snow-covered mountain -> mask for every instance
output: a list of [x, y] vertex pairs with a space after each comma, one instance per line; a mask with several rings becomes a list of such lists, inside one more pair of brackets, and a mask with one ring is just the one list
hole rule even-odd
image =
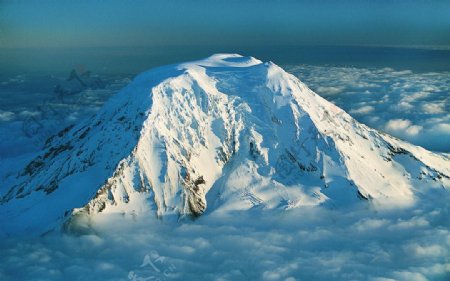
[[16, 176], [11, 176], [3, 182], [0, 191], [0, 224], [5, 233], [29, 231], [41, 233], [61, 225], [74, 213], [138, 213], [153, 212], [163, 218], [169, 216], [198, 216], [205, 212], [228, 211], [256, 208], [273, 208], [286, 209], [309, 205], [321, 205], [332, 207], [362, 203], [387, 208], [412, 205], [430, 192], [447, 192], [450, 187], [450, 158], [442, 154], [433, 153], [389, 136], [359, 123], [342, 110], [311, 91], [306, 85], [271, 62], [264, 63], [254, 58], [231, 54], [218, 54], [203, 60], [157, 68], [142, 74], [115, 96], [88, 122], [67, 128], [47, 141], [45, 149]]

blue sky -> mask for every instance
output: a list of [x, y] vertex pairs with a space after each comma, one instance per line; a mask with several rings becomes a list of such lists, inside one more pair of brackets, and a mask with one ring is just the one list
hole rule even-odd
[[321, 0], [283, 1], [279, 0], [241, 1], [196, 0], [184, 1], [175, 0], [155, 1], [67, 1], [45, 0], [39, 1], [0, 1], [0, 31], [2, 47], [42, 47], [115, 46], [212, 45], [249, 46], [260, 45], [353, 45], [450, 46], [450, 1], [440, 0], [346, 0], [341, 1]]

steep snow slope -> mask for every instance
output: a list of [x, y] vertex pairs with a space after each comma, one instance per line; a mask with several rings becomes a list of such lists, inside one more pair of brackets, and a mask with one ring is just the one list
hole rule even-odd
[[105, 212], [125, 212], [135, 214], [154, 211], [160, 217], [193, 215], [197, 216], [207, 211], [226, 211], [256, 208], [275, 208], [286, 209], [301, 206], [322, 204], [331, 208], [368, 201], [377, 206], [386, 208], [412, 205], [416, 200], [432, 192], [447, 192], [450, 185], [450, 161], [447, 156], [433, 153], [381, 133], [357, 122], [346, 113], [314, 93], [297, 79], [272, 63], [264, 63], [254, 58], [227, 54], [218, 54], [203, 60], [158, 68], [142, 74], [107, 103], [100, 112], [87, 123], [68, 128], [49, 140], [43, 153], [26, 166], [20, 175], [8, 178], [2, 187], [0, 206], [0, 222], [5, 233], [26, 231], [44, 232], [60, 225], [75, 212], [94, 214]]

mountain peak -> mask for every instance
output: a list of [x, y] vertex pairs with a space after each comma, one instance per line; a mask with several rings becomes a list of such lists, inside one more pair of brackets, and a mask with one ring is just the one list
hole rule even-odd
[[28, 164], [16, 178], [9, 178], [6, 183], [7, 191], [0, 200], [0, 221], [8, 234], [26, 230], [41, 232], [60, 226], [74, 214], [131, 213], [135, 214], [154, 213], [163, 218], [170, 216], [200, 216], [207, 210], [213, 212], [249, 209], [286, 209], [304, 206], [321, 205], [332, 208], [354, 204], [371, 204], [379, 208], [407, 206], [428, 192], [439, 192], [450, 187], [450, 167], [448, 158], [401, 141], [359, 123], [341, 109], [317, 95], [295, 77], [273, 63], [264, 63], [254, 58], [233, 54], [217, 54], [203, 60], [162, 67], [143, 73], [115, 96], [91, 119], [61, 132], [50, 140], [41, 154]]
[[262, 64], [262, 61], [250, 56], [243, 56], [239, 54], [218, 53], [204, 59], [180, 64], [180, 69], [187, 69], [193, 66], [212, 67], [248, 67], [256, 65]]

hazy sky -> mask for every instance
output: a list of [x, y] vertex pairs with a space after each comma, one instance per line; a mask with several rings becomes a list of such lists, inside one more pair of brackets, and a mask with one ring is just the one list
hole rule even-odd
[[152, 1], [69, 1], [65, 0], [15, 1], [0, 0], [0, 47], [108, 46], [201, 45], [247, 46], [262, 45], [436, 45], [450, 46], [450, 0], [375, 0], [311, 1], [252, 0], [248, 1], [189, 0], [181, 1], [174, 0]]

